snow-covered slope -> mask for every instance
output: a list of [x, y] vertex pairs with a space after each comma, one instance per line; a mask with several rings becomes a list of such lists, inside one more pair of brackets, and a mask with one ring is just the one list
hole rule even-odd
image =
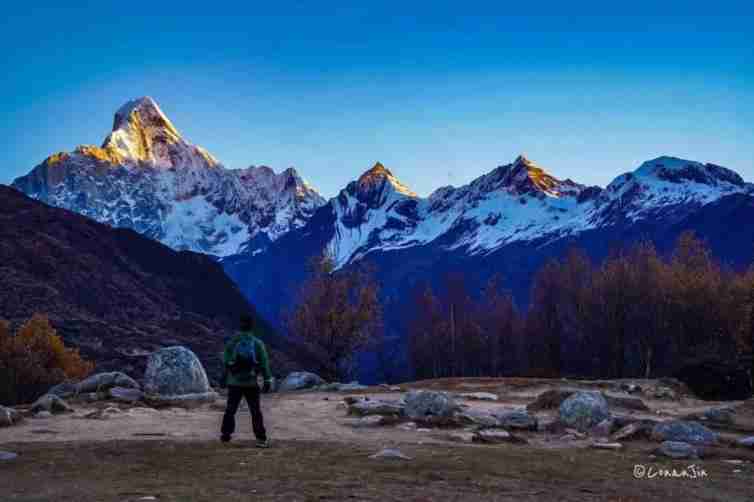
[[488, 253], [511, 243], [535, 241], [544, 243], [592, 229], [606, 227], [622, 222], [636, 222], [659, 217], [670, 224], [703, 206], [728, 194], [752, 192], [752, 187], [733, 171], [719, 166], [669, 157], [661, 157], [644, 163], [633, 172], [619, 176], [605, 189], [581, 185], [570, 180], [559, 180], [523, 156], [519, 156], [513, 163], [501, 166], [464, 186], [440, 188], [427, 198], [421, 198], [399, 182], [391, 172], [378, 163], [329, 202], [335, 215], [335, 228], [328, 248], [339, 267], [375, 251], [386, 251], [431, 244], [470, 255]]
[[72, 210], [113, 226], [130, 228], [179, 250], [191, 250], [223, 257], [245, 251], [256, 252], [291, 229], [301, 227], [325, 200], [291, 168], [277, 174], [268, 167], [253, 167], [237, 170], [227, 170], [204, 149], [186, 142], [152, 98], [144, 97], [127, 103], [116, 112], [112, 131], [101, 146], [79, 146], [72, 152], [52, 155], [26, 175], [14, 181], [14, 187], [48, 204]]
[[665, 220], [676, 220], [703, 206], [730, 194], [751, 192], [753, 186], [745, 181], [734, 171], [714, 164], [697, 162], [668, 156], [663, 156], [643, 163], [639, 168], [632, 172], [619, 176], [607, 186], [596, 202], [599, 209], [597, 224], [610, 224], [621, 218], [635, 221], [657, 218]]

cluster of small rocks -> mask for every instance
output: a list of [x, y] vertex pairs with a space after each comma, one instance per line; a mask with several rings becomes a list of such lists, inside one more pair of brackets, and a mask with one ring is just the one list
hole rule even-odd
[[[621, 450], [625, 441], [648, 440], [659, 443], [653, 454], [674, 459], [695, 459], [704, 456], [704, 447], [719, 444], [721, 436], [698, 421], [685, 418], [660, 421], [653, 419], [611, 414], [611, 404], [628, 409], [630, 414], [647, 406], [637, 397], [616, 398], [597, 391], [548, 391], [541, 396], [527, 409], [507, 409], [488, 406], [484, 407], [461, 404], [460, 400], [498, 402], [497, 396], [477, 393], [456, 394], [425, 390], [412, 390], [398, 399], [381, 399], [368, 396], [349, 396], [343, 399], [349, 415], [355, 417], [351, 424], [356, 428], [394, 426], [403, 431], [424, 432], [443, 427], [445, 440], [463, 443], [497, 444], [504, 443], [528, 443], [526, 433], [553, 432], [560, 441], [580, 441], [583, 446], [607, 450]], [[727, 424], [735, 410], [726, 408], [709, 408], [700, 414], [708, 420]], [[536, 415], [532, 409], [557, 409], [554, 421], [544, 420]], [[754, 437], [739, 439], [737, 445], [744, 448], [754, 448]], [[632, 389], [636, 394], [642, 389]]]
[[[305, 371], [298, 371], [288, 374], [279, 384], [276, 389], [281, 392], [300, 391], [305, 390], [323, 392], [353, 392], [366, 390], [370, 387], [361, 384], [357, 381], [353, 381], [348, 383], [332, 382], [327, 382], [318, 375], [314, 373]], [[386, 390], [398, 392], [402, 389], [397, 386], [390, 386], [383, 383], [380, 387]]]
[[[88, 403], [105, 401], [123, 405], [176, 406], [190, 406], [214, 401], [218, 396], [210, 387], [205, 370], [196, 355], [186, 347], [169, 347], [152, 353], [149, 357], [144, 378], [144, 388], [134, 379], [122, 372], [109, 372], [94, 374], [79, 382], [66, 382], [55, 386], [29, 406], [26, 414], [36, 419], [50, 418], [58, 414], [75, 412], [70, 402], [82, 401]], [[19, 410], [0, 406], [0, 427], [14, 425], [22, 421], [23, 415]], [[117, 415], [122, 411], [116, 406], [112, 405], [83, 414], [79, 418], [90, 418], [103, 419]]]

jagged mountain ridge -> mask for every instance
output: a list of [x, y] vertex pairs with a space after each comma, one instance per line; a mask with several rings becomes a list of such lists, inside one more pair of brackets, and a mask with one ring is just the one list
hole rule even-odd
[[301, 227], [325, 200], [292, 167], [278, 174], [266, 166], [227, 170], [207, 151], [186, 141], [152, 98], [144, 97], [127, 103], [116, 112], [112, 131], [100, 147], [83, 145], [71, 152], [54, 154], [33, 169], [29, 174], [14, 181], [12, 186], [32, 197], [51, 205], [68, 209], [116, 227], [129, 228], [179, 250], [190, 250], [223, 257], [245, 251], [257, 252], [292, 228]]
[[724, 167], [671, 157], [661, 157], [645, 162], [634, 171], [618, 177], [605, 188], [584, 186], [569, 179], [559, 180], [522, 155], [513, 162], [501, 166], [461, 187], [442, 187], [426, 198], [419, 197], [397, 180], [390, 170], [378, 163], [328, 203], [334, 216], [333, 235], [326, 246], [339, 267], [377, 251], [389, 251], [434, 243], [446, 250], [460, 250], [470, 255], [489, 253], [514, 242], [552, 241], [599, 228], [660, 218], [669, 223], [676, 221], [705, 205], [727, 195], [752, 192], [752, 185], [747, 183], [736, 173]]
[[100, 147], [81, 145], [72, 152], [52, 155], [28, 174], [14, 181], [14, 187], [35, 198], [52, 205], [67, 208], [116, 227], [130, 228], [179, 250], [192, 250], [225, 258], [237, 255], [257, 255], [286, 233], [304, 228], [319, 208], [335, 215], [326, 246], [339, 267], [377, 251], [387, 251], [434, 243], [441, 249], [462, 251], [470, 255], [485, 254], [515, 242], [552, 241], [602, 227], [657, 218], [676, 221], [700, 207], [726, 195], [753, 191], [737, 174], [723, 167], [665, 156], [646, 162], [634, 171], [619, 176], [605, 188], [584, 186], [571, 180], [560, 180], [522, 155], [461, 187], [442, 187], [427, 197], [419, 197], [379, 162], [327, 202], [291, 168], [277, 174], [267, 166], [228, 170], [205, 150], [186, 141], [152, 98], [145, 97], [125, 103], [114, 115], [113, 129]]

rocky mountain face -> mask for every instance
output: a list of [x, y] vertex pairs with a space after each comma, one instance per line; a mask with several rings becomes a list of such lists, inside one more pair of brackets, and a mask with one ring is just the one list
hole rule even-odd
[[[218, 370], [224, 337], [234, 334], [239, 314], [253, 310], [237, 286], [230, 280], [216, 261], [204, 255], [186, 251], [178, 252], [128, 229], [115, 229], [63, 209], [49, 207], [7, 187], [0, 186], [0, 317], [16, 324], [26, 321], [35, 313], [45, 314], [68, 343], [80, 348], [84, 356], [97, 362], [98, 369], [127, 371], [142, 375], [147, 354], [161, 347], [184, 344], [198, 354], [211, 371]], [[286, 349], [271, 331], [267, 341], [279, 350]]]
[[71, 153], [57, 153], [47, 158], [27, 175], [14, 181], [13, 187], [47, 204], [68, 209], [115, 227], [129, 228], [178, 250], [190, 250], [223, 257], [241, 252], [257, 252], [289, 230], [303, 226], [315, 210], [326, 201], [291, 168], [279, 174], [265, 166], [234, 170], [226, 169], [207, 151], [186, 141], [150, 97], [130, 101], [117, 111], [111, 133], [101, 146], [79, 146]]

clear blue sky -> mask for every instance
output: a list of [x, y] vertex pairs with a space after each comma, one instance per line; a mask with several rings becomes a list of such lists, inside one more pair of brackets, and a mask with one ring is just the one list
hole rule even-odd
[[523, 152], [558, 176], [601, 186], [646, 159], [665, 154], [724, 164], [754, 181], [754, 9], [749, 2], [703, 1], [627, 2], [342, 2], [133, 2], [80, 2], [78, 7], [42, 7], [40, 2], [14, 2], [3, 7], [0, 29], [4, 66], [0, 112], [0, 182], [8, 183], [55, 151], [70, 150], [79, 144], [100, 144], [111, 128], [113, 112], [129, 98], [152, 95], [188, 140], [207, 148], [230, 168], [266, 164], [278, 170], [293, 165], [328, 197], [379, 159], [421, 195], [443, 185], [464, 183]]

